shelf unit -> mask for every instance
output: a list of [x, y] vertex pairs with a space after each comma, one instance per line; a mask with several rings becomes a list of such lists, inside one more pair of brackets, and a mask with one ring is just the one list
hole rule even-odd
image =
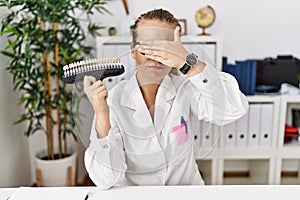
[[[300, 95], [274, 95], [272, 96], [264, 95], [247, 96], [250, 105], [253, 104], [273, 104], [272, 136], [272, 141], [270, 147], [261, 147], [257, 146], [251, 147], [226, 147], [224, 144], [225, 133], [220, 137], [214, 149], [206, 157], [200, 156], [201, 153], [196, 154], [201, 172], [206, 183], [216, 185], [236, 184], [240, 185], [247, 184], [268, 184], [272, 185], [283, 184], [300, 184], [300, 143], [284, 144], [284, 130], [285, 124], [291, 125], [291, 109], [296, 108], [300, 109]], [[210, 167], [210, 169], [201, 170], [202, 167]], [[201, 162], [207, 163], [201, 166]], [[205, 148], [201, 150], [208, 152]]]
[[[225, 133], [220, 131], [221, 127], [214, 127], [214, 131], [213, 137], [215, 137], [217, 145], [211, 150], [207, 147], [202, 149], [198, 147], [200, 151], [211, 152], [205, 156], [201, 155], [203, 153], [197, 153], [196, 158], [199, 164], [199, 169], [202, 173], [203, 177], [207, 184], [217, 185], [236, 184], [242, 185], [243, 184], [275, 184], [275, 167], [277, 160], [277, 138], [280, 108], [280, 101], [281, 97], [279, 96], [253, 95], [255, 96], [247, 96], [250, 105], [253, 104], [272, 105], [272, 109], [273, 117], [271, 122], [272, 132], [271, 140], [268, 146], [248, 146], [250, 143], [244, 143], [245, 146], [237, 146], [236, 139], [234, 145], [228, 146], [224, 144], [228, 137]], [[202, 170], [201, 162], [207, 163], [204, 167], [212, 167], [209, 169]], [[237, 135], [233, 131], [231, 139], [233, 140]], [[234, 122], [235, 127], [238, 122]], [[227, 128], [223, 127], [224, 131]], [[196, 144], [198, 143], [195, 139]]]
[[[284, 132], [285, 124], [292, 125], [292, 121], [291, 112], [292, 108], [296, 108], [300, 109], [300, 95], [286, 95], [281, 97], [281, 107], [279, 124], [278, 141], [278, 157], [276, 167], [275, 184], [300, 184], [300, 143], [284, 144]], [[284, 177], [284, 173], [286, 176]]]
[[[271, 130], [269, 136], [267, 145], [260, 145], [265, 136], [257, 135], [259, 143], [250, 145], [250, 142], [241, 142], [238, 138], [250, 141], [250, 137], [255, 137], [249, 134], [243, 133], [244, 138], [237, 134], [233, 137], [234, 133], [223, 132], [227, 129], [211, 125], [211, 134], [204, 134], [195, 136], [195, 147], [196, 151], [195, 155], [199, 169], [207, 185], [246, 184], [300, 184], [300, 145], [284, 145], [284, 125], [291, 122], [290, 111], [292, 107], [296, 107], [300, 108], [300, 95], [287, 96], [275, 95], [254, 95], [247, 97], [250, 105], [254, 105], [253, 108], [267, 105], [272, 112], [271, 120], [263, 121], [258, 120], [261, 128], [268, 126]], [[196, 53], [205, 55], [212, 63], [216, 63], [215, 67], [220, 71], [222, 64], [222, 40], [218, 37], [204, 36], [183, 36], [182, 41], [185, 47], [189, 50]], [[130, 47], [131, 37], [125, 36], [116, 36], [112, 37], [101, 37], [97, 38], [97, 57], [121, 57], [121, 60], [128, 65], [127, 72], [131, 70], [135, 66], [130, 54]], [[114, 86], [117, 82], [126, 77], [116, 77], [118, 78], [107, 79], [105, 83], [108, 89]], [[292, 170], [293, 174], [298, 176], [285, 178], [280, 175], [285, 172], [285, 168]], [[224, 142], [230, 137], [236, 138], [234, 142], [228, 143]], [[238, 127], [237, 122], [233, 126]]]

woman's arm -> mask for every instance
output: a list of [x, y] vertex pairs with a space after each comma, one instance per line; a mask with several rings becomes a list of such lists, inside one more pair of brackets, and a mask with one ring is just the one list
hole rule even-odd
[[197, 116], [199, 120], [203, 120], [211, 122], [221, 126], [237, 120], [247, 112], [249, 106], [248, 101], [244, 94], [242, 94], [239, 88], [238, 84], [235, 78], [229, 74], [222, 72], [217, 71], [213, 66], [206, 64], [206, 65], [201, 72], [189, 77], [188, 78], [193, 85], [193, 98], [191, 98], [191, 104], [192, 112]]
[[94, 109], [95, 115], [90, 136], [90, 144], [85, 153], [85, 165], [91, 179], [96, 185], [103, 189], [108, 189], [113, 186], [118, 186], [120, 182], [124, 177], [127, 168], [125, 160], [125, 153], [124, 151], [122, 137], [117, 125], [114, 120], [113, 112], [110, 112], [108, 101], [108, 92], [102, 82], [97, 80], [94, 77], [88, 76], [84, 78], [84, 90], [88, 98]]
[[125, 175], [127, 168], [125, 157], [125, 153], [123, 149], [123, 142], [122, 137], [115, 123], [111, 120], [111, 128], [108, 135], [100, 139], [97, 136], [95, 125], [95, 120], [94, 120], [90, 137], [90, 144], [85, 152], [85, 156], [84, 160], [86, 169], [91, 179], [96, 185], [102, 189], [108, 189], [114, 186], [119, 186]]
[[109, 107], [106, 100], [108, 96], [108, 92], [106, 88], [100, 80], [96, 81], [96, 78], [92, 76], [85, 76], [84, 79], [84, 91], [86, 94], [93, 108], [96, 117], [95, 126], [97, 134], [97, 138], [101, 138], [107, 136], [110, 129], [109, 114]]

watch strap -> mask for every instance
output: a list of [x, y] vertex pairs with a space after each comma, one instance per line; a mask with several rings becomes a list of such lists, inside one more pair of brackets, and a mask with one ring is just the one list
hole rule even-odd
[[186, 63], [179, 69], [182, 74], [187, 74], [187, 73], [191, 67], [191, 66]]

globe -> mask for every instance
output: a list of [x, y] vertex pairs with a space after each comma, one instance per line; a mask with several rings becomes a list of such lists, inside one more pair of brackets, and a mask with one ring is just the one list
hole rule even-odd
[[195, 19], [198, 26], [198, 27], [202, 28], [202, 33], [198, 35], [211, 35], [207, 33], [206, 34], [205, 29], [209, 27], [214, 23], [216, 15], [214, 9], [210, 6], [206, 6], [204, 7], [203, 7], [198, 10], [197, 11], [195, 15]]

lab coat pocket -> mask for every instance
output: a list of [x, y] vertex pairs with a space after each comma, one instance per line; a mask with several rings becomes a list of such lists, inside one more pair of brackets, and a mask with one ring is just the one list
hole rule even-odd
[[176, 138], [177, 145], [181, 145], [188, 141], [189, 137], [189, 135], [187, 131], [187, 125], [185, 124], [181, 124], [172, 128], [172, 133], [175, 134]]

